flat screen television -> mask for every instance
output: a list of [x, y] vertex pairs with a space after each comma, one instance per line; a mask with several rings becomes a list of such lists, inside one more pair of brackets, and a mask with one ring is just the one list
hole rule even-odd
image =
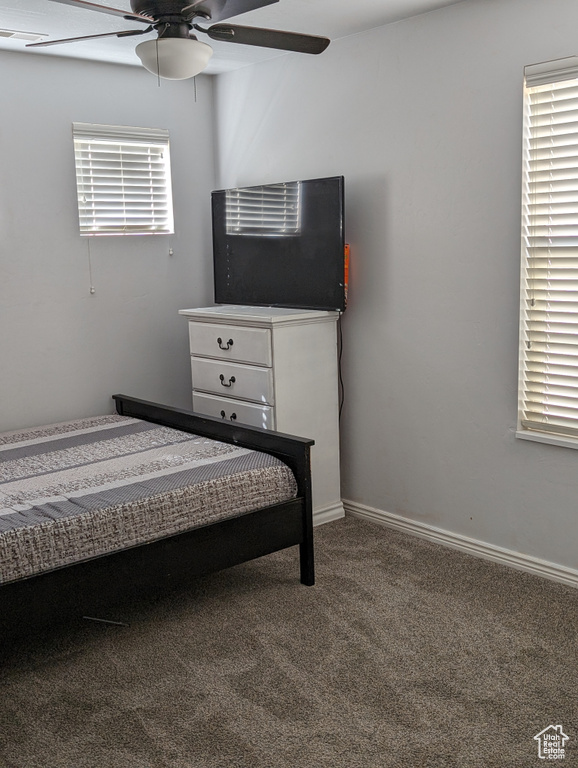
[[344, 176], [330, 177], [214, 191], [212, 195], [212, 213], [215, 303], [266, 306], [344, 311], [346, 302], [344, 255]]

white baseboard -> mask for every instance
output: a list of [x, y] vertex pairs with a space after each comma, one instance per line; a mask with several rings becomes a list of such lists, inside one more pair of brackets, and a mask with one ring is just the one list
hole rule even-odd
[[314, 509], [313, 514], [313, 525], [316, 526], [330, 522], [345, 517], [345, 512], [343, 504], [341, 501], [324, 507]]
[[343, 505], [346, 513], [364, 519], [459, 550], [475, 556], [496, 562], [574, 587], [578, 587], [578, 570], [572, 569], [527, 555], [519, 553], [419, 522], [348, 500], [343, 500]]

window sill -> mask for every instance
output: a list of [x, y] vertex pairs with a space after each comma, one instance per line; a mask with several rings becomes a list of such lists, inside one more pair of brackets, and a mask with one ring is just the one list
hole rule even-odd
[[578, 449], [578, 438], [574, 438], [563, 436], [559, 436], [552, 434], [535, 432], [524, 430], [517, 430], [515, 434], [516, 438], [532, 441], [555, 445], [560, 447], [564, 447]]

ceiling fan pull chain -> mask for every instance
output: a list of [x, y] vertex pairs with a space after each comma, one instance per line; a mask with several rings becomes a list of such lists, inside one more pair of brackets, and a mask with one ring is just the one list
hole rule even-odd
[[159, 60], [158, 41], [158, 36], [155, 41], [156, 51], [156, 59], [157, 79], [159, 89], [161, 87], [160, 68]]

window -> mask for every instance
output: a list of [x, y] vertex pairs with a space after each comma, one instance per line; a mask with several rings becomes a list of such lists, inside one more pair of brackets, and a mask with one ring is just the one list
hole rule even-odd
[[525, 77], [521, 314], [519, 436], [562, 444], [578, 443], [578, 57], [526, 67]]
[[73, 129], [80, 231], [81, 235], [108, 235], [167, 234], [174, 232], [173, 221], [168, 130], [73, 123]]
[[300, 231], [300, 204], [301, 186], [300, 182], [291, 182], [270, 185], [226, 190], [226, 234], [243, 235], [276, 236], [297, 235]]

